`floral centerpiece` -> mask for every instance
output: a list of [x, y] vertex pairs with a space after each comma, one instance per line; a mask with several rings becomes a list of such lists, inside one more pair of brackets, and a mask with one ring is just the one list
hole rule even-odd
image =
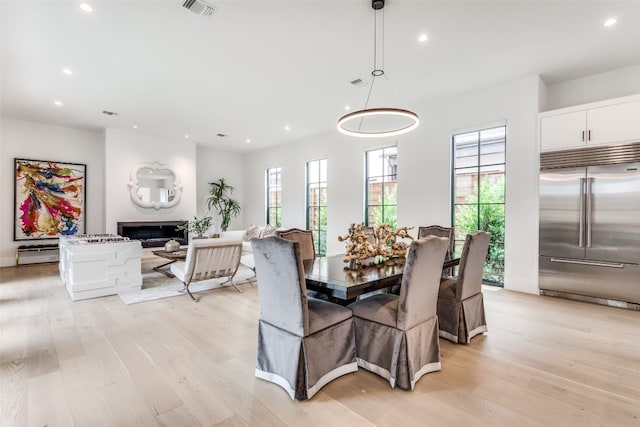
[[343, 236], [338, 236], [338, 240], [347, 242], [345, 253], [344, 261], [349, 263], [351, 268], [356, 268], [367, 262], [380, 263], [392, 258], [405, 256], [409, 246], [403, 241], [398, 241], [398, 239], [408, 239], [413, 240], [413, 237], [407, 231], [415, 227], [400, 227], [394, 230], [387, 224], [381, 224], [376, 228], [364, 226], [364, 223], [359, 224], [351, 223], [347, 234]]

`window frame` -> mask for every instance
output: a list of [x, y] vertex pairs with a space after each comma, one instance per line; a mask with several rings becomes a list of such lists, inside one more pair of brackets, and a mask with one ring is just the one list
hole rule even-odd
[[[266, 219], [265, 224], [274, 226], [277, 228], [281, 226], [282, 218], [281, 219], [282, 211], [282, 168], [278, 166], [278, 167], [267, 168], [265, 172], [266, 194], [265, 193]], [[276, 199], [276, 205], [271, 206], [271, 191], [273, 190], [280, 194], [280, 204], [278, 205]], [[272, 187], [270, 178], [272, 171], [276, 171], [276, 185]], [[272, 208], [275, 212], [276, 224], [272, 224], [270, 221]]]
[[[453, 245], [454, 253], [459, 253], [464, 243], [464, 239], [456, 239], [456, 211], [458, 206], [475, 206], [476, 212], [476, 229], [481, 231], [481, 207], [491, 205], [501, 205], [503, 219], [506, 223], [506, 195], [507, 179], [506, 175], [507, 147], [507, 122], [502, 122], [481, 127], [456, 132], [451, 134], [451, 198], [450, 202], [451, 210], [451, 223], [454, 230], [454, 240]], [[482, 163], [482, 132], [490, 131], [499, 128], [504, 128], [504, 136], [501, 141], [502, 147], [503, 162]], [[471, 203], [457, 203], [456, 171], [474, 168], [477, 182], [476, 196], [477, 200], [475, 204]], [[502, 168], [501, 176], [503, 181], [502, 202], [483, 202], [481, 186], [483, 173], [487, 175], [486, 168]], [[477, 159], [474, 165], [456, 166], [456, 137], [477, 133], [477, 148], [474, 155]], [[502, 249], [502, 259], [501, 280], [497, 281], [486, 279], [483, 273], [483, 283], [503, 287], [504, 283], [504, 233], [507, 225], [504, 224], [502, 230], [502, 240], [496, 240], [496, 236], [492, 234], [488, 257], [489, 259], [493, 250], [499, 245]]]
[[[318, 205], [310, 205], [312, 197], [311, 192], [312, 185], [318, 185], [319, 193], [323, 183], [326, 192], [328, 188], [327, 184], [328, 176], [327, 170], [328, 164], [327, 158], [306, 161], [305, 168], [306, 198], [306, 228], [314, 233], [314, 249], [317, 256], [322, 256], [326, 255], [327, 234], [326, 213], [327, 211], [326, 196], [325, 194], [325, 203], [323, 206], [321, 197], [318, 198]], [[310, 213], [312, 209], [317, 210], [316, 214], [319, 219], [317, 227], [313, 227], [311, 223], [311, 217]], [[313, 163], [317, 163], [318, 175], [313, 182], [310, 174], [310, 168]], [[321, 221], [321, 211], [323, 207], [325, 211], [325, 222], [324, 227]], [[323, 167], [325, 180], [322, 182], [323, 171]]]
[[[364, 211], [363, 209], [364, 223], [367, 226], [375, 226], [378, 224], [370, 224], [369, 217], [370, 206], [381, 207], [381, 223], [389, 223], [385, 214], [389, 207], [397, 210], [397, 188], [398, 182], [397, 178], [398, 168], [397, 161], [398, 153], [396, 144], [365, 151], [364, 162]], [[382, 203], [379, 205], [370, 205], [370, 178], [381, 178], [381, 197]], [[370, 155], [377, 152], [381, 152], [382, 160], [382, 175], [370, 175], [369, 164]], [[386, 204], [385, 184], [391, 182], [395, 183], [395, 189], [396, 204]], [[394, 155], [389, 155], [389, 158], [393, 157], [396, 160], [392, 164], [387, 166], [393, 167], [391, 171], [385, 171], [385, 157], [388, 150], [395, 150]], [[392, 221], [392, 227], [396, 229], [397, 221], [397, 212]]]

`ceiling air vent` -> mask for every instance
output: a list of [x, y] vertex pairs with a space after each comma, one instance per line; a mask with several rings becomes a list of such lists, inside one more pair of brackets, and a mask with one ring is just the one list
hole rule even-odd
[[216, 8], [213, 5], [209, 4], [202, 0], [184, 0], [183, 7], [199, 15], [207, 17], [213, 14]]

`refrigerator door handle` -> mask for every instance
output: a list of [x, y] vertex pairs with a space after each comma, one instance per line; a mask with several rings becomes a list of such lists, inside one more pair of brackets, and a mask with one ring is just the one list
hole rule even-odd
[[618, 263], [601, 262], [597, 262], [582, 260], [565, 259], [559, 258], [551, 258], [550, 261], [553, 262], [571, 264], [575, 264], [593, 266], [605, 267], [616, 268], [624, 268], [624, 264]]
[[585, 178], [580, 178], [580, 185], [579, 183], [580, 188], [579, 193], [580, 197], [579, 202], [579, 226], [578, 247], [584, 247], [584, 222], [585, 215], [584, 211], [585, 199]]
[[586, 247], [591, 248], [592, 246], [592, 186], [593, 178], [587, 178], [586, 181], [586, 243]]

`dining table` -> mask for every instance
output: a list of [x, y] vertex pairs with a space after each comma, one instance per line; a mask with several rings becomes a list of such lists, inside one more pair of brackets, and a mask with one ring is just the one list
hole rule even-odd
[[[362, 294], [401, 284], [406, 259], [403, 257], [393, 258], [378, 264], [361, 265], [352, 269], [350, 263], [344, 261], [344, 255], [333, 255], [335, 256], [317, 257], [313, 260], [303, 260], [307, 289], [323, 294], [335, 301], [345, 304], [355, 300]], [[443, 270], [457, 266], [461, 258], [444, 259]]]

